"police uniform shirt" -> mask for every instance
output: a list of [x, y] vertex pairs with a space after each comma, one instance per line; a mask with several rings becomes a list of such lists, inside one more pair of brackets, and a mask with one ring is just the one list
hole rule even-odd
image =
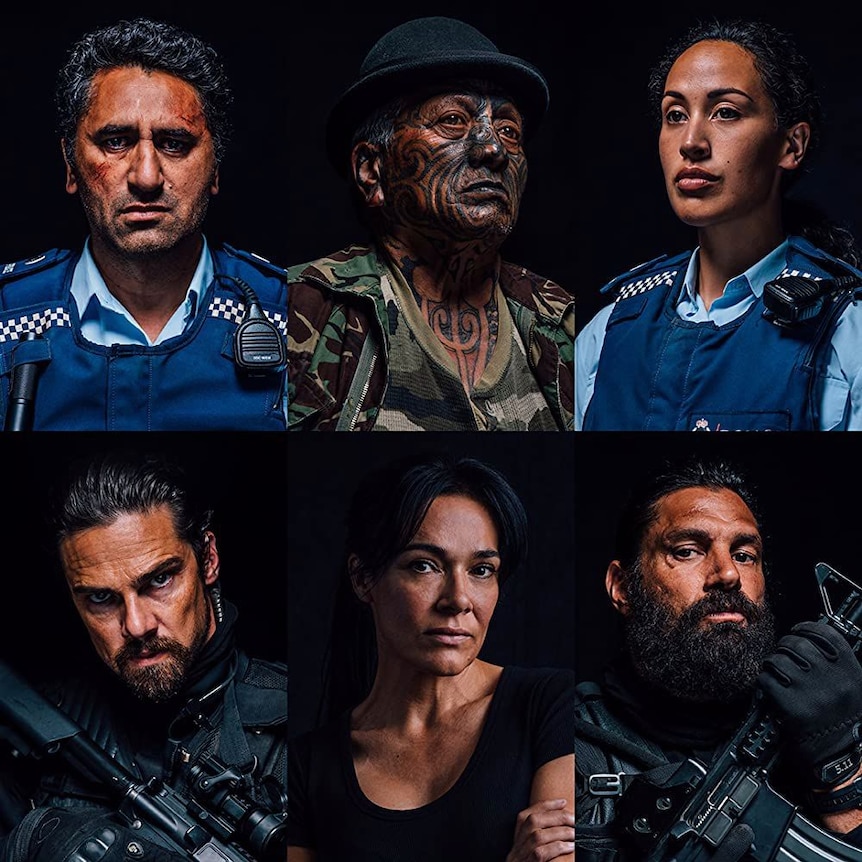
[[[862, 430], [862, 352], [858, 349], [862, 341], [862, 308], [853, 303], [844, 311], [832, 336], [826, 376], [818, 381], [821, 412], [821, 430]], [[696, 323], [713, 322], [720, 327], [742, 316], [761, 298], [766, 283], [778, 277], [784, 269], [788, 244], [786, 240], [775, 249], [743, 273], [728, 282], [721, 296], [707, 309], [697, 293], [699, 247], [691, 254], [676, 312], [681, 318]], [[615, 305], [611, 303], [593, 317], [576, 338], [575, 351], [576, 370], [575, 377], [575, 431], [582, 431], [583, 421], [593, 390], [608, 319]]]
[[113, 344], [137, 344], [154, 346], [183, 333], [186, 327], [195, 317], [199, 299], [213, 279], [214, 270], [211, 256], [205, 238], [199, 260], [185, 297], [156, 338], [151, 341], [129, 312], [109, 290], [93, 259], [88, 238], [81, 256], [74, 270], [70, 292], [76, 304], [81, 322], [81, 333], [86, 340], [102, 346], [109, 346]]

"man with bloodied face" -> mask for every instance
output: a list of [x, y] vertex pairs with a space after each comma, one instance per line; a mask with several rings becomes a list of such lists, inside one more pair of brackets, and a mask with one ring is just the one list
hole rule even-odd
[[[801, 622], [776, 641], [776, 621], [770, 603], [758, 504], [750, 480], [732, 463], [695, 458], [666, 465], [635, 486], [618, 524], [615, 554], [606, 571], [605, 589], [622, 623], [623, 642], [619, 654], [611, 659], [600, 682], [580, 682], [576, 698], [577, 856], [581, 862], [630, 862], [644, 858], [644, 848], [633, 846], [616, 814], [636, 775], [656, 769], [665, 771], [693, 756], [708, 766], [746, 718], [755, 697], [760, 697], [777, 719], [782, 748], [771, 780], [812, 822], [853, 847], [862, 847], [861, 797], [849, 791], [849, 805], [837, 802], [862, 772], [862, 666], [840, 631], [820, 620]], [[842, 763], [840, 777], [829, 770]]]
[[474, 27], [447, 17], [413, 19], [387, 32], [368, 52], [356, 81], [346, 89], [330, 113], [326, 129], [329, 159], [348, 182], [371, 241], [289, 269], [288, 356], [289, 430], [572, 430], [574, 297], [557, 284], [502, 259], [500, 248], [515, 227], [528, 173], [525, 144], [546, 113], [550, 97], [546, 79], [531, 63], [503, 53]]

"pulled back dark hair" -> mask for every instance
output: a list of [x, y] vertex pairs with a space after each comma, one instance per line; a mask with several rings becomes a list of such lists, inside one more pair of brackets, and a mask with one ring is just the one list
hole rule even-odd
[[496, 469], [477, 459], [428, 453], [396, 461], [367, 474], [353, 495], [346, 519], [347, 531], [343, 566], [337, 589], [321, 710], [324, 719], [333, 717], [361, 702], [370, 690], [376, 669], [376, 644], [373, 620], [369, 607], [355, 597], [347, 565], [348, 556], [355, 555], [359, 565], [352, 570], [353, 577], [365, 585], [372, 585], [415, 535], [434, 500], [443, 495], [464, 496], [482, 505], [491, 518], [497, 531], [500, 560], [498, 579], [501, 587], [519, 567], [527, 554], [527, 516], [520, 499], [506, 478]]
[[58, 132], [65, 142], [64, 150], [71, 166], [75, 164], [74, 152], [75, 136], [79, 122], [88, 109], [92, 95], [92, 80], [97, 71], [123, 67], [139, 67], [146, 71], [162, 71], [180, 78], [194, 87], [199, 95], [207, 126], [212, 136], [216, 161], [221, 162], [227, 149], [232, 130], [229, 114], [233, 96], [223, 65], [215, 49], [199, 38], [169, 23], [139, 17], [132, 20], [123, 20], [85, 34], [70, 49], [66, 63], [59, 72], [55, 92]]
[[67, 538], [88, 528], [109, 525], [124, 514], [149, 512], [163, 505], [169, 508], [178, 537], [191, 546], [198, 562], [201, 566], [205, 549], [205, 532], [210, 526], [212, 511], [199, 505], [194, 497], [187, 474], [180, 464], [158, 453], [144, 453], [133, 450], [114, 450], [109, 452], [79, 459], [72, 463], [63, 479], [54, 487], [49, 512], [49, 522], [58, 546]]
[[646, 474], [633, 486], [617, 524], [614, 557], [619, 560], [622, 568], [628, 572], [634, 570], [641, 554], [645, 535], [658, 518], [658, 504], [666, 496], [676, 491], [691, 488], [703, 488], [711, 490], [727, 489], [738, 495], [749, 508], [762, 532], [758, 501], [753, 483], [741, 468], [724, 460], [710, 460], [697, 457], [691, 457], [677, 462], [667, 461], [658, 471]]
[[[662, 121], [661, 105], [667, 77], [671, 67], [681, 54], [697, 43], [708, 40], [732, 42], [750, 53], [775, 112], [777, 128], [786, 129], [800, 122], [807, 122], [811, 128], [805, 163], [807, 171], [819, 147], [823, 123], [823, 111], [820, 96], [809, 61], [801, 52], [791, 36], [768, 23], [756, 20], [734, 19], [729, 21], [709, 20], [692, 25], [683, 35], [672, 40], [662, 56], [649, 72], [648, 91], [651, 114], [660, 129]], [[786, 193], [804, 174], [799, 170], [785, 172], [783, 186], [785, 193], [783, 212], [784, 227], [787, 232], [803, 236], [819, 247], [857, 267], [862, 263], [862, 251], [848, 228], [830, 220], [814, 203], [787, 198]]]

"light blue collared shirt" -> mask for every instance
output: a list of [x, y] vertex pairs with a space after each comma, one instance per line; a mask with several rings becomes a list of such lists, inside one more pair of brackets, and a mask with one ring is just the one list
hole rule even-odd
[[[862, 430], [862, 302], [852, 302], [843, 312], [833, 333], [827, 367], [815, 382], [821, 407], [820, 430]], [[720, 327], [742, 316], [762, 295], [767, 282], [779, 276], [785, 265], [787, 245], [785, 241], [742, 274], [731, 279], [726, 285], [722, 294], [707, 309], [696, 291], [699, 261], [699, 248], [691, 255], [676, 312], [681, 318], [697, 323], [711, 321]], [[576, 364], [575, 431], [582, 430], [584, 416], [592, 394], [607, 323], [613, 309], [612, 302], [596, 314], [578, 335], [575, 344]]]
[[214, 273], [212, 258], [205, 239], [199, 260], [184, 299], [179, 305], [156, 338], [152, 342], [130, 313], [109, 290], [91, 255], [89, 238], [72, 276], [71, 295], [75, 301], [81, 322], [81, 334], [87, 341], [104, 346], [115, 344], [135, 344], [154, 346], [183, 333], [186, 327], [195, 317], [199, 300], [212, 280]]

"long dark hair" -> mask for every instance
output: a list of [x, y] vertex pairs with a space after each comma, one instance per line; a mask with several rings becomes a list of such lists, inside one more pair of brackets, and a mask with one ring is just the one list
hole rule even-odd
[[[683, 35], [672, 40], [661, 57], [649, 72], [648, 89], [651, 114], [660, 128], [662, 120], [661, 104], [667, 77], [671, 67], [681, 54], [698, 42], [709, 40], [731, 42], [749, 52], [774, 109], [778, 128], [784, 129], [800, 122], [807, 122], [811, 131], [804, 164], [807, 173], [820, 143], [824, 116], [820, 96], [811, 66], [790, 35], [763, 21], [738, 19], [728, 21], [708, 20], [693, 25]], [[783, 183], [784, 194], [782, 215], [785, 231], [803, 236], [822, 249], [858, 268], [862, 262], [862, 252], [849, 228], [831, 220], [815, 203], [787, 197], [787, 193], [804, 174], [801, 170], [785, 171]]]
[[362, 701], [371, 689], [377, 664], [375, 631], [370, 609], [354, 595], [347, 563], [348, 556], [354, 555], [359, 560], [352, 573], [355, 579], [368, 586], [374, 583], [417, 532], [432, 502], [442, 495], [464, 496], [482, 505], [493, 521], [498, 535], [500, 562], [498, 577], [500, 588], [519, 567], [527, 552], [527, 516], [521, 501], [507, 479], [495, 468], [477, 459], [428, 452], [392, 462], [367, 474], [353, 495], [346, 518], [346, 536], [343, 560], [336, 594], [328, 653], [324, 668], [324, 686], [320, 711], [321, 721], [337, 716]]

